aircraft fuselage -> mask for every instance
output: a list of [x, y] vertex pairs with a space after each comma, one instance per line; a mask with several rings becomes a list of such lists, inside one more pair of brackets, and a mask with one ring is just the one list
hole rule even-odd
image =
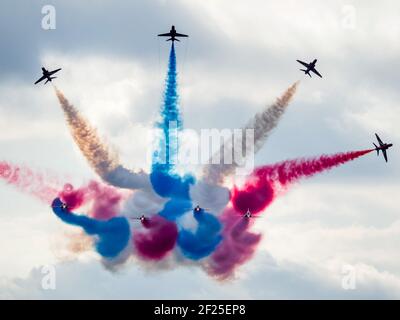
[[382, 150], [386, 150], [394, 145], [392, 143], [388, 144], [387, 144], [386, 143], [376, 148], [377, 149]]

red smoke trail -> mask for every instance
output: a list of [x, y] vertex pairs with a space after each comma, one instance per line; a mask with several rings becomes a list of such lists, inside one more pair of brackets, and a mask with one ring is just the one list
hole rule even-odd
[[4, 161], [0, 161], [0, 179], [4, 180], [7, 183], [14, 186], [19, 190], [25, 193], [31, 194], [47, 204], [50, 204], [57, 195], [61, 184], [57, 180], [57, 179], [47, 174], [37, 173], [26, 167], [21, 166], [13, 165]]
[[374, 151], [374, 149], [370, 149], [368, 150], [356, 151], [336, 154], [332, 155], [323, 155], [317, 158], [289, 160], [272, 166], [265, 166], [260, 168], [255, 171], [255, 175], [261, 178], [265, 178], [271, 181], [277, 181], [280, 185], [284, 186], [295, 181], [302, 177], [309, 177], [315, 174], [332, 168], [353, 160], [359, 157]]
[[245, 212], [248, 208], [253, 214], [264, 210], [273, 200], [280, 187], [285, 187], [301, 178], [306, 178], [353, 160], [359, 157], [374, 151], [374, 148], [369, 150], [355, 151], [330, 155], [323, 155], [318, 157], [305, 159], [297, 159], [284, 161], [280, 163], [265, 166], [255, 169], [243, 188], [239, 190], [235, 187], [233, 191], [232, 202], [235, 209], [239, 212]]
[[221, 217], [224, 227], [223, 234], [224, 240], [212, 255], [207, 267], [208, 272], [220, 279], [225, 279], [233, 275], [236, 268], [251, 258], [261, 238], [261, 234], [256, 234], [249, 231], [252, 219], [237, 217], [249, 209], [252, 214], [256, 214], [264, 210], [274, 199], [280, 187], [286, 187], [290, 184], [304, 177], [310, 177], [314, 175], [353, 160], [374, 150], [359, 151], [326, 155], [314, 158], [289, 160], [273, 165], [264, 166], [256, 169], [249, 178], [243, 188], [234, 187], [232, 194], [232, 202], [233, 208], [226, 210]]
[[66, 184], [63, 190], [59, 195], [63, 202], [67, 203], [70, 210], [76, 209], [90, 202], [91, 206], [88, 212], [88, 216], [101, 220], [107, 220], [117, 215], [121, 209], [121, 203], [124, 198], [124, 193], [123, 193], [115, 188], [95, 181], [90, 181], [87, 185], [76, 189], [70, 184]]
[[145, 219], [142, 224], [147, 230], [142, 232], [138, 231], [133, 233], [133, 241], [138, 254], [142, 258], [148, 260], [159, 260], [165, 257], [175, 246], [178, 235], [178, 230], [176, 224], [167, 220], [159, 215], [155, 215], [150, 218]]
[[208, 273], [220, 280], [224, 280], [227, 279], [233, 275], [236, 268], [251, 259], [256, 248], [261, 239], [261, 234], [258, 234], [248, 231], [252, 223], [252, 219], [238, 216], [240, 215], [232, 208], [229, 209], [225, 210], [221, 217], [221, 221], [224, 225], [223, 236], [223, 240], [209, 260], [206, 268]]

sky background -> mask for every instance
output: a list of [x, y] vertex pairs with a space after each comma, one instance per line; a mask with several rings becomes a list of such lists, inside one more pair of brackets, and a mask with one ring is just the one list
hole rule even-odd
[[[116, 150], [127, 168], [147, 168], [145, 136], [156, 119], [161, 102], [170, 44], [157, 38], [156, 34], [168, 31], [173, 23], [179, 32], [190, 34], [189, 39], [176, 44], [179, 78], [179, 92], [185, 127], [197, 130], [204, 128], [239, 128], [258, 111], [275, 100], [294, 82], [301, 79], [300, 86], [284, 117], [256, 158], [256, 164], [268, 164], [291, 158], [371, 148], [375, 131], [395, 146], [390, 150], [388, 163], [372, 154], [291, 187], [288, 193], [276, 200], [254, 227], [265, 235], [252, 261], [241, 267], [235, 280], [223, 283], [211, 279], [199, 268], [186, 266], [164, 271], [150, 271], [132, 261], [116, 274], [105, 270], [94, 252], [72, 258], [59, 253], [59, 247], [66, 233], [77, 231], [58, 220], [47, 206], [0, 182], [0, 298], [105, 298], [168, 299], [221, 298], [225, 299], [330, 298], [400, 298], [400, 216], [398, 203], [400, 158], [397, 148], [400, 144], [399, 110], [400, 2], [384, 0], [378, 2], [357, 0], [323, 2], [314, 0], [292, 1], [235, 0], [193, 1], [142, 0], [134, 1], [37, 1], [3, 0], [0, 5], [0, 141], [1, 159], [79, 178], [82, 182], [96, 177], [73, 142], [51, 86], [32, 85], [40, 77], [42, 65], [50, 69], [63, 67], [56, 84]], [[57, 290], [41, 289], [42, 267], [50, 264], [57, 268]], [[296, 59], [309, 61], [318, 58], [317, 67], [324, 79], [309, 78], [301, 74]], [[56, 30], [42, 30], [42, 6], [52, 4], [56, 10]], [[341, 288], [346, 265], [355, 269], [356, 286], [353, 291]]]

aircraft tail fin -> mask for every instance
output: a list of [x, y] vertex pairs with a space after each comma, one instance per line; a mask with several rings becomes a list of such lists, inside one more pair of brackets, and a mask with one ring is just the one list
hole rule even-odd
[[54, 79], [58, 77], [55, 76], [53, 77], [48, 77], [45, 83], [43, 84], [47, 84], [50, 80], [50, 82]]
[[311, 74], [305, 69], [299, 69], [302, 71], [306, 74], [310, 76], [308, 77], [311, 77]]
[[181, 41], [177, 38], [172, 38], [172, 37], [166, 40], [167, 41]]
[[380, 150], [376, 144], [374, 142], [373, 144], [375, 147], [376, 152], [377, 150], [377, 154], [379, 157], [379, 150]]

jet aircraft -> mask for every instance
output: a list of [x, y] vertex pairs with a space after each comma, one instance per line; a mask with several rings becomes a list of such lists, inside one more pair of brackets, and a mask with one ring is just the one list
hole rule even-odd
[[159, 37], [170, 37], [165, 41], [173, 41], [171, 42], [177, 41], [181, 41], [177, 38], [180, 37], [188, 37], [188, 35], [179, 33], [176, 32], [175, 26], [172, 26], [170, 32], [161, 34], [158, 34]]

